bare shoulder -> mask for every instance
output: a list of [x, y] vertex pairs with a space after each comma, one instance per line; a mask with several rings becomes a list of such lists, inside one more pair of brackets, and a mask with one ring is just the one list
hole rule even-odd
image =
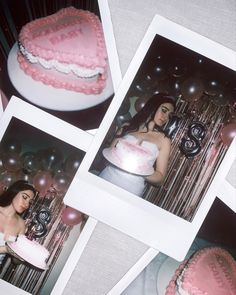
[[20, 233], [24, 233], [25, 231], [25, 221], [19, 216], [17, 217], [18, 229]]
[[159, 136], [159, 140], [161, 144], [160, 147], [160, 148], [167, 149], [167, 148], [169, 149], [171, 145], [171, 141], [169, 137], [168, 137], [163, 133], [162, 132]]

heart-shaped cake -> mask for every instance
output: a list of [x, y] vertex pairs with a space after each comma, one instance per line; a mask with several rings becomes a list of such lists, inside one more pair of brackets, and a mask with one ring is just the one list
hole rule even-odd
[[219, 247], [211, 247], [209, 248], [205, 248], [196, 252], [189, 260], [184, 263], [182, 263], [175, 273], [166, 290], [166, 295], [184, 294], [185, 295], [236, 295], [236, 262], [229, 252]]
[[40, 18], [30, 22], [23, 26], [19, 35], [19, 43], [18, 62], [25, 73], [37, 81], [41, 81], [45, 84], [50, 85], [56, 88], [62, 88], [87, 94], [100, 94], [105, 87], [107, 75], [107, 55], [101, 22], [97, 16], [91, 12], [71, 7], [61, 9], [56, 13], [46, 17]]

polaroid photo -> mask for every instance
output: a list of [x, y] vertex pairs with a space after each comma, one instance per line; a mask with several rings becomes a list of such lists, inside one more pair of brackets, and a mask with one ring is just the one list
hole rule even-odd
[[[19, 25], [12, 15], [14, 23], [21, 27], [15, 43], [7, 54], [6, 64], [8, 85], [3, 88], [8, 100], [13, 94], [76, 126], [84, 130], [89, 130], [98, 128], [109, 105], [114, 95], [115, 90], [121, 81], [121, 77], [112, 28], [107, 16], [103, 25], [101, 15], [106, 15], [107, 10], [101, 10], [97, 0], [90, 2], [80, 2], [73, 6], [69, 3], [53, 6], [49, 3], [45, 4], [40, 4], [36, 12], [30, 4], [25, 3], [26, 18]], [[24, 31], [24, 25], [33, 30], [30, 38]], [[59, 29], [55, 27], [60, 25], [67, 17], [68, 26]], [[15, 9], [15, 4], [7, 4], [10, 12]], [[53, 26], [51, 30], [44, 26], [46, 21]], [[37, 21], [31, 25], [27, 19]], [[37, 53], [29, 51], [36, 48]], [[27, 39], [30, 44], [23, 42]], [[52, 49], [56, 54], [51, 55]], [[80, 40], [79, 44], [74, 40]], [[76, 60], [73, 56], [78, 56]], [[76, 46], [76, 55], [74, 50]]]
[[[179, 272], [178, 268], [182, 265], [187, 263], [188, 259], [192, 259], [193, 255], [205, 255], [205, 253], [214, 253], [215, 249], [220, 249], [218, 254], [223, 255], [227, 255], [227, 258], [232, 261], [236, 259], [236, 238], [234, 234], [236, 227], [236, 214], [225, 204], [218, 198], [216, 198], [213, 203], [192, 244], [184, 260], [180, 262], [160, 252], [143, 271], [139, 275], [124, 291], [121, 295], [138, 294], [136, 295], [147, 294], [153, 295], [156, 294], [165, 294], [167, 288], [173, 293], [177, 292], [178, 288], [177, 276], [175, 275]], [[207, 268], [207, 264], [203, 266], [208, 269], [208, 273], [207, 277], [201, 277], [201, 290], [209, 293], [209, 287], [212, 288], [212, 284], [208, 280], [214, 280], [214, 268]], [[224, 281], [223, 290], [226, 290], [230, 285], [231, 279]], [[235, 275], [228, 270], [228, 278]]]
[[[96, 222], [91, 220], [88, 221], [89, 217], [81, 212], [64, 204], [64, 197], [79, 166], [94, 137], [82, 130], [53, 116], [46, 112], [18, 98], [13, 95], [0, 120], [0, 189], [1, 193], [0, 202], [0, 216], [1, 220], [0, 235], [0, 287], [1, 293], [16, 294], [50, 294], [57, 283], [58, 278], [63, 272], [63, 266], [70, 267], [72, 273], [75, 256], [73, 248], [77, 249], [78, 259], [91, 234]], [[73, 258], [69, 266], [67, 260], [73, 252]], [[62, 278], [60, 286], [68, 281]], [[80, 240], [81, 231], [83, 235]], [[12, 217], [8, 217], [10, 212]]]
[[[235, 75], [235, 52], [200, 35], [157, 15], [150, 25], [102, 122], [89, 151], [82, 162], [65, 198], [67, 204], [137, 239], [177, 260], [181, 260], [186, 254], [216, 196], [214, 188], [218, 184], [214, 177], [230, 146], [232, 131], [235, 127], [235, 106], [233, 98]], [[79, 194], [75, 194], [79, 187]]]

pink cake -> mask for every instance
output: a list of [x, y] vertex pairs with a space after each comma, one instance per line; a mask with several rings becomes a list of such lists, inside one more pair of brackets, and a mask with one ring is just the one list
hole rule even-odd
[[48, 259], [49, 255], [49, 251], [43, 246], [38, 243], [39, 242], [29, 240], [25, 235], [19, 235], [16, 242], [13, 242], [8, 244], [11, 249], [21, 258], [31, 264], [37, 267], [42, 269], [46, 269], [47, 268], [46, 263], [47, 258]]
[[19, 44], [18, 61], [21, 68], [24, 72], [35, 80], [54, 87], [65, 89], [86, 94], [98, 94], [102, 92], [106, 84], [107, 74], [107, 56], [101, 22], [97, 16], [89, 11], [81, 10], [71, 7], [61, 9], [56, 13], [49, 16], [37, 19], [28, 23], [22, 27], [19, 36]]
[[128, 172], [141, 175], [149, 175], [153, 174], [154, 170], [153, 166], [157, 155], [151, 151], [145, 146], [140, 145], [135, 142], [130, 141], [126, 139], [119, 139], [115, 147], [108, 148], [103, 150], [103, 154], [108, 161], [120, 168]]
[[230, 254], [224, 249], [217, 247], [213, 247], [211, 248], [206, 248], [198, 251], [185, 263], [181, 264], [179, 268], [176, 271], [166, 290], [166, 295], [173, 295], [177, 294], [184, 295], [236, 295], [236, 262]]

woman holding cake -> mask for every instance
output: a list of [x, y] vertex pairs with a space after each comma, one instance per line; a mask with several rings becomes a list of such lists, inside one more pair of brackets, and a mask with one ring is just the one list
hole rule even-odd
[[35, 197], [37, 193], [34, 187], [27, 182], [23, 180], [18, 180], [8, 187], [8, 189], [4, 191], [0, 197], [0, 254], [7, 253], [7, 249], [4, 242], [11, 241], [15, 241], [17, 236], [20, 234], [25, 234], [26, 229], [25, 227], [25, 223], [23, 219], [20, 215], [24, 212], [29, 208], [30, 204]]
[[[108, 165], [100, 174], [101, 177], [116, 185], [117, 185], [138, 196], [142, 196], [146, 183], [149, 183], [155, 185], [162, 183], [166, 175], [171, 147], [171, 141], [163, 129], [170, 118], [175, 109], [175, 101], [173, 97], [162, 94], [155, 94], [150, 98], [142, 109], [132, 118], [130, 122], [119, 131], [119, 136], [114, 139], [110, 148], [113, 151], [107, 151], [110, 149], [103, 149], [103, 156], [114, 165]], [[132, 144], [136, 144], [143, 149], [139, 153], [146, 153], [148, 162], [153, 157], [154, 161], [152, 171], [142, 163], [143, 171], [139, 171], [141, 167], [131, 170], [131, 168], [125, 169], [124, 166], [131, 166], [133, 162], [130, 157], [118, 160], [115, 149], [119, 147], [119, 143], [125, 140]], [[130, 154], [136, 153], [135, 146]], [[138, 162], [140, 167], [141, 160], [141, 156]], [[117, 165], [115, 161], [119, 162]]]

